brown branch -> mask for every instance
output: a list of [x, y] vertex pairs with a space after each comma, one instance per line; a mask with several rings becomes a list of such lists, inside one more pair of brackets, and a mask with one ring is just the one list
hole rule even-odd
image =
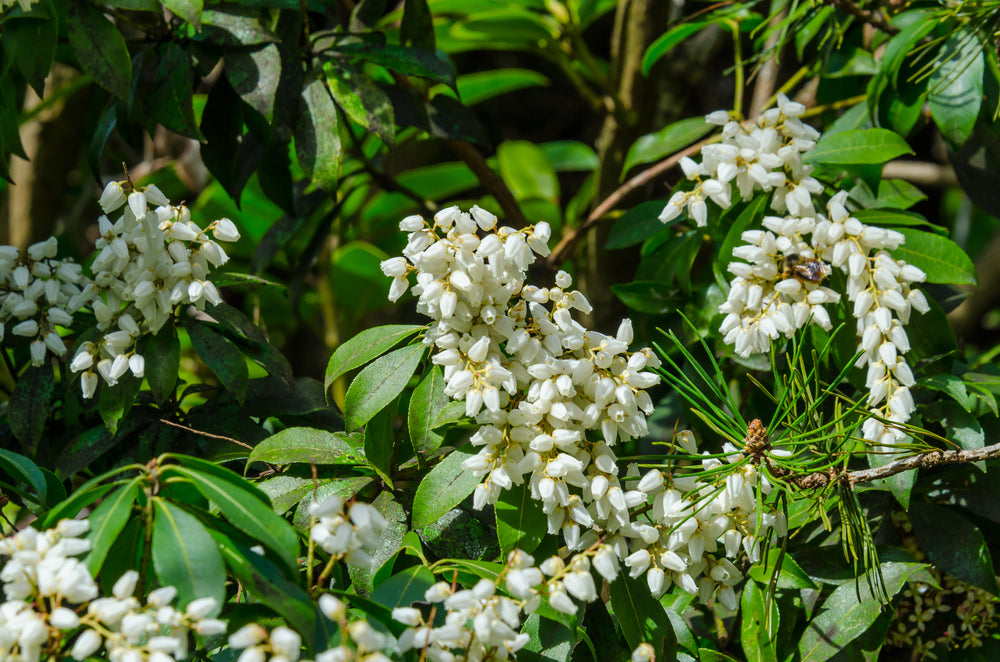
[[944, 188], [952, 186], [958, 186], [957, 176], [950, 166], [929, 162], [905, 160], [893, 160], [886, 164], [883, 171], [883, 179], [889, 179], [896, 178], [903, 179], [918, 185]]
[[490, 168], [485, 159], [475, 147], [466, 141], [450, 139], [445, 139], [446, 144], [453, 154], [467, 164], [482, 185], [497, 201], [504, 213], [506, 222], [515, 227], [526, 227], [528, 223], [513, 194], [502, 179]]
[[188, 427], [166, 419], [160, 419], [161, 423], [184, 430], [197, 435], [220, 440], [228, 441], [249, 449], [253, 450], [253, 446], [247, 444], [231, 437], [214, 434]]
[[566, 234], [547, 258], [546, 265], [553, 270], [566, 259], [570, 251], [582, 238], [591, 229], [627, 195], [677, 165], [683, 157], [695, 154], [705, 145], [713, 141], [713, 138], [706, 138], [666, 158], [650, 168], [631, 178], [615, 190], [590, 213], [583, 224]]
[[894, 35], [900, 33], [900, 28], [890, 24], [883, 13], [879, 10], [872, 10], [863, 8], [859, 5], [855, 4], [849, 0], [826, 0], [827, 3], [848, 13], [864, 23], [868, 24], [890, 35]]
[[768, 467], [774, 475], [781, 477], [801, 488], [808, 489], [822, 488], [833, 482], [842, 481], [852, 485], [868, 483], [895, 475], [912, 469], [927, 468], [952, 464], [967, 464], [1000, 457], [1000, 442], [980, 449], [966, 450], [936, 450], [915, 455], [892, 462], [883, 466], [848, 472], [817, 472], [799, 475], [790, 474], [787, 469], [773, 466], [768, 461]]

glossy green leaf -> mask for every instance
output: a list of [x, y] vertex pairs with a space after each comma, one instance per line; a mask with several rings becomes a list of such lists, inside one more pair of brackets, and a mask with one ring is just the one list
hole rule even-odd
[[[818, 588], [810, 577], [794, 559], [791, 555], [786, 553], [781, 558], [781, 565], [776, 587], [786, 589], [814, 589]], [[768, 564], [762, 562], [753, 565], [747, 575], [761, 584], [767, 585], [770, 581], [780, 554], [776, 552], [768, 555]]]
[[394, 454], [395, 438], [393, 427], [399, 400], [391, 401], [388, 406], [381, 410], [366, 424], [363, 437], [364, 449], [368, 463], [391, 489], [392, 485], [391, 475], [392, 471], [392, 459]]
[[203, 7], [203, 0], [161, 0], [164, 7], [191, 24], [196, 30], [200, 30]]
[[401, 393], [416, 370], [420, 363], [426, 348], [423, 344], [413, 344], [393, 351], [379, 358], [364, 368], [351, 383], [345, 396], [345, 423], [348, 430], [359, 429]]
[[920, 189], [905, 180], [899, 179], [880, 180], [877, 196], [877, 206], [901, 209], [907, 209], [927, 197]]
[[671, 124], [656, 132], [644, 135], [637, 139], [628, 150], [621, 173], [622, 180], [630, 169], [636, 166], [656, 161], [675, 153], [702, 138], [717, 127], [706, 122], [703, 116], [681, 120]]
[[45, 96], [44, 88], [45, 80], [51, 68], [58, 40], [58, 21], [54, 19], [14, 20], [3, 27], [3, 37], [4, 45], [9, 47], [13, 55], [14, 64], [41, 99]]
[[385, 325], [365, 330], [338, 346], [328, 362], [324, 386], [327, 391], [336, 379], [350, 371], [380, 356], [397, 344], [421, 331], [425, 327], [418, 325]]
[[39, 366], [31, 366], [18, 378], [8, 404], [6, 412], [11, 431], [29, 455], [33, 455], [43, 432], [54, 392], [55, 384], [52, 368], [50, 364]]
[[941, 235], [946, 230], [935, 225], [925, 217], [914, 212], [892, 209], [859, 209], [851, 214], [866, 224], [881, 227], [892, 227], [901, 226], [922, 227]]
[[460, 465], [473, 454], [456, 449], [434, 467], [421, 481], [414, 496], [412, 523], [413, 528], [421, 528], [432, 523], [463, 501], [475, 489], [481, 479], [469, 471], [464, 470]]
[[741, 618], [741, 645], [748, 662], [771, 662], [778, 659], [776, 642], [780, 616], [776, 603], [772, 599], [768, 605], [767, 593], [757, 582], [751, 581], [744, 585], [740, 602]]
[[523, 633], [529, 635], [529, 640], [518, 653], [518, 660], [525, 662], [568, 662], [571, 658], [573, 651], [579, 640], [574, 631], [562, 623], [543, 617], [537, 612], [528, 616], [521, 629]]
[[131, 373], [127, 373], [113, 386], [104, 383], [100, 388], [98, 395], [98, 409], [107, 429], [113, 434], [117, 432], [120, 424], [127, 416], [132, 407], [135, 403], [137, 395], [141, 387], [142, 380], [134, 377]]
[[455, 87], [455, 74], [451, 63], [434, 52], [412, 47], [405, 47], [393, 44], [366, 42], [353, 42], [336, 45], [335, 51], [355, 56], [363, 60], [375, 63], [402, 74], [418, 76], [437, 82], [444, 83], [451, 87]]
[[415, 602], [423, 601], [425, 593], [436, 581], [432, 572], [424, 566], [418, 565], [406, 569], [394, 575], [374, 588], [371, 599], [391, 609], [398, 607], [409, 607]]
[[131, 59], [121, 32], [93, 4], [81, 2], [70, 2], [67, 7], [67, 27], [69, 42], [83, 70], [99, 84], [122, 100], [128, 100], [132, 74]]
[[711, 23], [708, 21], [699, 21], [695, 22], [686, 22], [673, 26], [651, 44], [647, 49], [642, 60], [642, 70], [644, 75], [648, 75], [654, 64], [668, 53], [671, 49], [691, 36], [697, 33]]
[[268, 27], [268, 14], [248, 6], [248, 3], [227, 3], [224, 8], [204, 10], [202, 14], [202, 37], [224, 47], [257, 46], [263, 44], [279, 42], [278, 38]]
[[161, 125], [174, 132], [201, 141], [205, 140], [195, 119], [193, 107], [193, 71], [187, 54], [177, 43], [169, 42], [159, 49], [154, 75], [154, 81], [144, 96], [144, 107]]
[[882, 164], [901, 155], [914, 153], [904, 139], [894, 132], [886, 129], [875, 128], [864, 130], [850, 130], [821, 138], [814, 149], [806, 154], [802, 160], [807, 163], [824, 164]]
[[658, 217], [666, 203], [658, 200], [641, 203], [629, 210], [618, 219], [610, 230], [605, 248], [610, 250], [623, 248], [637, 244], [656, 234], [666, 228], [681, 220], [681, 216], [665, 225]]
[[620, 573], [615, 581], [610, 584], [610, 604], [617, 622], [630, 648], [634, 650], [642, 642], [652, 644], [658, 659], [672, 659], [676, 646], [673, 630], [666, 615], [664, 608], [657, 599], [653, 598], [643, 578], [633, 579], [626, 573]]
[[247, 104], [269, 121], [273, 120], [274, 106], [282, 67], [281, 54], [277, 45], [269, 43], [263, 47], [247, 51], [235, 50], [225, 53], [225, 75], [233, 91]]
[[951, 145], [958, 147], [962, 145], [972, 132], [982, 104], [985, 63], [983, 51], [984, 46], [973, 29], [963, 27], [956, 30], [949, 35], [943, 46], [928, 83], [929, 94], [927, 104], [934, 122]]
[[175, 325], [165, 325], [155, 334], [150, 334], [147, 338], [143, 353], [146, 360], [145, 377], [157, 403], [161, 404], [174, 394], [178, 374], [180, 357], [180, 345]]
[[500, 499], [495, 506], [495, 512], [497, 528], [497, 536], [504, 558], [515, 548], [531, 554], [539, 547], [547, 532], [547, 517], [542, 510], [541, 502], [532, 498], [529, 484], [526, 480], [520, 485], [516, 485], [502, 492]]
[[191, 601], [198, 598], [211, 597], [221, 606], [225, 601], [225, 567], [217, 545], [202, 523], [192, 515], [162, 498], [153, 498], [155, 516], [152, 537], [152, 563], [161, 585], [177, 587], [178, 594], [176, 605], [182, 609]]
[[531, 87], [547, 86], [550, 81], [546, 76], [533, 70], [510, 68], [506, 69], [494, 69], [487, 71], [468, 74], [457, 77], [456, 86], [460, 98], [465, 105], [470, 106], [483, 102], [505, 93]]
[[332, 432], [319, 429], [300, 427], [292, 427], [281, 431], [263, 440], [254, 447], [247, 458], [249, 462], [260, 461], [278, 465], [298, 463], [318, 464], [356, 464], [364, 462], [364, 456], [358, 447], [357, 441], [344, 432]]
[[213, 330], [206, 324], [196, 321], [192, 321], [185, 326], [195, 350], [208, 367], [217, 377], [221, 385], [232, 393], [241, 405], [245, 398], [249, 380], [249, 372], [243, 355], [232, 341]]
[[541, 199], [556, 202], [559, 197], [559, 185], [556, 173], [540, 148], [533, 143], [526, 141], [506, 141], [497, 148], [497, 158], [501, 175], [518, 200]]
[[0, 469], [14, 480], [22, 482], [30, 486], [38, 497], [39, 504], [47, 503], [47, 483], [45, 475], [39, 467], [27, 457], [12, 451], [0, 448]]
[[997, 595], [999, 591], [987, 541], [978, 527], [954, 509], [916, 499], [911, 505], [909, 513], [914, 532], [921, 547], [935, 567], [952, 576]]
[[975, 267], [967, 254], [952, 240], [939, 235], [908, 228], [896, 228], [905, 238], [905, 242], [892, 252], [893, 256], [916, 266], [924, 271], [929, 283], [945, 283], [967, 285], [973, 285], [977, 283]]
[[324, 81], [315, 78], [302, 89], [300, 108], [294, 130], [296, 155], [304, 171], [322, 188], [332, 190], [336, 185], [339, 178], [341, 161], [341, 145], [339, 136], [337, 110], [329, 91]]
[[359, 67], [345, 62], [336, 64], [329, 62], [324, 65], [325, 80], [336, 103], [345, 113], [352, 120], [369, 132], [378, 135], [386, 145], [393, 146], [395, 138], [395, 124], [393, 107], [387, 94]]
[[[870, 592], [867, 582], [859, 577], [857, 586], [854, 581], [843, 582], [824, 602], [821, 610], [810, 623], [798, 642], [798, 650], [802, 662], [821, 662], [831, 658], [870, 627], [880, 615], [880, 603]], [[888, 596], [892, 597], [902, 589], [909, 577], [923, 569], [923, 564], [899, 562], [885, 562], [880, 565]]]
[[443, 393], [445, 384], [441, 367], [433, 366], [415, 389], [410, 399], [407, 415], [408, 430], [411, 442], [416, 453], [425, 455], [436, 451], [444, 440], [444, 436], [434, 431], [434, 422], [451, 399]]
[[[234, 526], [276, 553], [283, 561], [290, 572], [297, 568], [298, 537], [287, 521], [277, 515], [270, 506], [257, 497], [258, 491], [237, 475], [218, 467], [226, 476], [221, 478], [218, 471], [208, 472], [195, 470], [186, 466], [171, 466], [172, 470], [187, 478], [205, 498], [214, 503], [226, 519]], [[186, 459], [186, 464], [193, 464]]]
[[592, 147], [581, 142], [570, 140], [543, 143], [538, 145], [547, 160], [556, 172], [593, 172], [600, 166], [600, 160]]
[[92, 545], [86, 559], [87, 568], [91, 575], [96, 577], [108, 555], [129, 519], [138, 494], [142, 478], [138, 477], [104, 497], [100, 505], [87, 516], [90, 526], [86, 538]]

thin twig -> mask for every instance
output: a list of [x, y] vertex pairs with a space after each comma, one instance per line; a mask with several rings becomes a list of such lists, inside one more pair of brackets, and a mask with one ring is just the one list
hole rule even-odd
[[160, 422], [198, 435], [210, 438], [228, 441], [252, 450], [254, 447], [231, 437], [213, 434], [188, 427], [178, 423], [165, 419], [160, 419]]
[[769, 467], [773, 473], [802, 488], [809, 489], [822, 488], [833, 482], [842, 481], [852, 485], [867, 483], [886, 478], [912, 469], [927, 468], [952, 464], [966, 464], [1000, 457], [1000, 442], [980, 449], [964, 450], [935, 450], [918, 454], [892, 462], [883, 466], [848, 472], [817, 472], [801, 475], [782, 474], [786, 471], [774, 466]]
[[677, 165], [683, 157], [695, 154], [704, 146], [716, 140], [711, 137], [702, 140], [668, 157], [651, 167], [628, 180], [601, 202], [588, 216], [585, 222], [565, 235], [546, 260], [546, 264], [550, 269], [554, 269], [566, 259], [569, 253], [579, 240], [610, 211], [616, 207], [626, 195]]

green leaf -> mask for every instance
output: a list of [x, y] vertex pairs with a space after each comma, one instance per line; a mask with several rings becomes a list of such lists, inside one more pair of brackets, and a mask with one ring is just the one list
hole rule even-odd
[[579, 641], [574, 631], [562, 623], [543, 617], [537, 613], [532, 613], [525, 621], [521, 629], [522, 633], [529, 635], [530, 639], [517, 654], [517, 659], [523, 662], [569, 662], [574, 648]]
[[450, 402], [450, 398], [444, 394], [444, 381], [441, 367], [434, 365], [414, 390], [409, 403], [407, 420], [410, 439], [415, 452], [421, 455], [427, 455], [437, 450], [444, 440], [444, 436], [434, 431], [434, 422], [446, 405]]
[[273, 120], [275, 99], [281, 75], [282, 62], [278, 45], [269, 44], [264, 47], [244, 52], [236, 50], [227, 52], [225, 56], [225, 75], [235, 93], [248, 105], [257, 111], [269, 122]]
[[117, 432], [119, 424], [127, 415], [135, 403], [137, 395], [141, 387], [142, 380], [134, 377], [131, 373], [127, 373], [114, 386], [102, 385], [98, 397], [98, 408], [107, 430], [113, 434]]
[[952, 508], [917, 500], [912, 503], [909, 512], [913, 530], [922, 549], [935, 567], [956, 578], [985, 590], [995, 595], [999, 592], [987, 541], [978, 527]]
[[86, 560], [87, 568], [91, 575], [96, 577], [115, 542], [129, 520], [143, 478], [137, 477], [104, 498], [99, 506], [90, 513], [87, 518], [91, 526], [85, 538], [91, 543], [91, 548]]
[[[298, 538], [290, 524], [275, 513], [270, 506], [258, 497], [259, 492], [238, 475], [218, 467], [210, 473], [185, 466], [171, 465], [171, 469], [185, 477], [209, 500], [217, 506], [224, 517], [238, 529], [276, 553], [291, 574], [297, 569]], [[194, 458], [184, 458], [185, 463], [191, 465]]]
[[556, 173], [540, 148], [533, 143], [526, 141], [506, 141], [497, 148], [497, 158], [501, 175], [510, 188], [517, 200], [541, 199], [557, 202], [559, 197], [559, 185]]
[[30, 486], [38, 497], [38, 504], [45, 504], [47, 500], [47, 483], [45, 475], [39, 467], [26, 456], [0, 448], [0, 469], [9, 476]]
[[391, 475], [392, 471], [392, 460], [394, 452], [395, 438], [393, 431], [393, 425], [399, 401], [397, 398], [378, 413], [366, 424], [364, 434], [364, 452], [369, 464], [391, 489], [392, 485]]
[[292, 427], [281, 431], [263, 440], [255, 446], [248, 456], [248, 462], [260, 461], [278, 465], [298, 463], [304, 463], [321, 465], [328, 464], [358, 464], [364, 462], [364, 456], [357, 447], [357, 441], [344, 432], [331, 432], [324, 430], [301, 427]]
[[[781, 568], [777, 580], [777, 587], [784, 589], [814, 589], [818, 588], [807, 573], [787, 552], [781, 559]], [[769, 583], [779, 557], [779, 553], [769, 554], [767, 564], [762, 563], [754, 564], [748, 572], [748, 576], [757, 582], [765, 585]]]
[[411, 45], [431, 52], [435, 51], [435, 42], [433, 18], [426, 0], [406, 0], [403, 7], [403, 14], [400, 29], [400, 40], [403, 45]]
[[605, 248], [610, 250], [623, 248], [637, 244], [658, 233], [681, 219], [681, 216], [666, 224], [658, 219], [666, 203], [659, 200], [655, 200], [641, 203], [626, 212], [617, 220], [610, 230]]
[[84, 72], [90, 76], [100, 85], [124, 101], [128, 101], [132, 75], [131, 59], [121, 33], [98, 9], [89, 3], [79, 2], [72, 2], [67, 4], [67, 28], [70, 45]]
[[435, 578], [432, 572], [424, 566], [418, 565], [406, 569], [394, 575], [374, 588], [370, 599], [392, 609], [399, 607], [409, 607], [415, 602], [422, 602], [426, 591], [435, 583]]
[[466, 406], [464, 401], [451, 401], [442, 409], [431, 426], [436, 429], [446, 426], [459, 421], [466, 417]]
[[642, 73], [647, 76], [655, 63], [669, 52], [672, 48], [712, 23], [708, 21], [699, 21], [682, 23], [674, 26], [654, 41], [647, 49], [642, 60]]
[[228, 3], [224, 9], [211, 9], [203, 11], [202, 16], [203, 29], [200, 37], [218, 47], [260, 46], [260, 44], [275, 43], [279, 41], [278, 37], [267, 27], [268, 17], [267, 13], [247, 6], [241, 6], [236, 3]]
[[637, 139], [628, 150], [621, 173], [622, 180], [630, 169], [637, 165], [653, 162], [675, 153], [700, 139], [717, 127], [706, 122], [703, 116], [681, 120], [671, 124], [656, 132], [644, 135]]
[[612, 285], [611, 288], [615, 295], [629, 308], [638, 312], [660, 315], [676, 311], [683, 299], [677, 294], [677, 290], [668, 283], [653, 281], [634, 281], [630, 283]]
[[955, 147], [960, 147], [972, 132], [982, 104], [985, 63], [982, 45], [976, 32], [969, 28], [961, 27], [950, 34], [943, 46], [928, 82], [929, 94], [927, 101], [933, 120], [949, 143]]
[[418, 48], [401, 46], [387, 43], [355, 42], [335, 45], [335, 51], [356, 56], [360, 59], [375, 63], [402, 74], [418, 76], [437, 82], [444, 83], [453, 88], [455, 87], [455, 74], [452, 65], [443, 57], [434, 52]]
[[335, 102], [349, 118], [369, 132], [378, 135], [387, 146], [393, 146], [395, 138], [395, 124], [393, 107], [387, 94], [359, 67], [346, 62], [328, 62], [324, 64], [325, 79]]
[[232, 393], [238, 403], [243, 404], [249, 382], [249, 372], [243, 355], [233, 342], [210, 328], [207, 324], [192, 320], [185, 325], [195, 351], [218, 378], [221, 385]]
[[946, 283], [964, 285], [975, 285], [977, 281], [975, 268], [969, 256], [952, 240], [936, 234], [907, 228], [899, 228], [896, 230], [905, 236], [905, 242], [892, 252], [893, 256], [916, 266], [924, 271], [929, 283]]
[[907, 209], [927, 197], [921, 190], [906, 180], [898, 179], [880, 180], [877, 195], [876, 206], [900, 209]]
[[473, 454], [456, 449], [434, 467], [421, 481], [414, 496], [412, 526], [415, 529], [430, 525], [464, 500], [482, 480], [471, 472], [464, 470], [460, 465]]
[[966, 384], [960, 376], [948, 374], [939, 374], [921, 378], [917, 381], [920, 387], [932, 389], [940, 391], [949, 395], [966, 411], [971, 413], [972, 409], [975, 404], [975, 398], [971, 397], [967, 389]]
[[[798, 642], [798, 649], [802, 662], [821, 662], [831, 658], [870, 627], [880, 615], [881, 607], [878, 599], [871, 594], [867, 582], [859, 578], [857, 582], [849, 581], [840, 585], [823, 604], [822, 610], [810, 623]], [[897, 562], [885, 562], [880, 566], [887, 593], [891, 597], [900, 591], [910, 576], [924, 568], [924, 564]]]
[[329, 190], [335, 189], [339, 177], [341, 157], [341, 145], [337, 126], [338, 122], [336, 107], [324, 80], [314, 79], [303, 88], [300, 107], [294, 131], [296, 155], [304, 171], [322, 188]]
[[167, 399], [174, 395], [179, 370], [180, 352], [180, 345], [175, 325], [169, 324], [161, 328], [156, 334], [147, 336], [143, 352], [146, 362], [145, 377], [157, 403], [162, 405]]
[[497, 69], [459, 76], [456, 82], [456, 88], [460, 98], [467, 107], [486, 101], [502, 94], [530, 87], [536, 87], [547, 86], [551, 81], [542, 74], [532, 70], [511, 68]]
[[770, 662], [777, 659], [776, 644], [780, 615], [775, 600], [768, 601], [767, 594], [757, 582], [750, 581], [745, 584], [741, 598], [741, 644], [748, 662]]
[[600, 159], [591, 147], [581, 142], [570, 140], [546, 142], [538, 145], [547, 160], [556, 172], [593, 172], [600, 166]]
[[345, 424], [348, 430], [357, 430], [370, 420], [382, 409], [400, 394], [421, 362], [425, 349], [424, 344], [414, 344], [394, 350], [376, 360], [362, 370], [351, 383], [345, 396]]
[[807, 163], [830, 164], [882, 164], [896, 157], [913, 152], [904, 139], [888, 129], [874, 128], [863, 130], [850, 130], [821, 138], [814, 149], [806, 154], [802, 161]]
[[58, 40], [58, 21], [54, 18], [10, 21], [3, 28], [4, 47], [10, 47], [15, 65], [40, 98], [44, 98], [44, 87], [45, 79], [51, 69]]
[[526, 481], [520, 485], [516, 485], [504, 491], [495, 507], [498, 539], [504, 559], [514, 548], [520, 549], [530, 554], [538, 548], [547, 532], [547, 518], [542, 509], [540, 501], [532, 498], [530, 487]]
[[33, 455], [43, 432], [54, 392], [54, 377], [51, 365], [47, 363], [41, 366], [30, 366], [17, 380], [6, 410], [7, 416], [11, 431], [29, 455]]
[[161, 0], [164, 7], [191, 24], [196, 30], [200, 30], [203, 7], [203, 0]]
[[914, 212], [890, 209], [859, 209], [851, 214], [866, 224], [882, 227], [910, 226], [915, 227], [923, 227], [938, 234], [943, 234], [946, 230], [934, 224], [923, 216]]
[[630, 577], [625, 573], [620, 573], [616, 580], [610, 584], [610, 603], [615, 617], [630, 648], [634, 650], [639, 644], [645, 642], [651, 644], [656, 652], [658, 659], [672, 659], [676, 644], [673, 631], [662, 605], [651, 594], [644, 581]]
[[192, 600], [205, 597], [214, 598], [219, 606], [225, 603], [225, 568], [217, 544], [199, 520], [173, 504], [158, 497], [153, 497], [155, 515], [152, 538], [152, 563], [161, 585], [175, 587], [178, 591], [177, 606], [182, 609]]

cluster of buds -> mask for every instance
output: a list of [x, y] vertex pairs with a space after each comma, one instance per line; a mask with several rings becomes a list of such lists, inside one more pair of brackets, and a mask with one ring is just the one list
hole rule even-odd
[[14, 336], [30, 339], [30, 353], [32, 365], [38, 366], [44, 363], [49, 353], [61, 359], [68, 350], [57, 329], [68, 327], [73, 323], [73, 314], [88, 302], [96, 292], [94, 286], [84, 274], [80, 265], [68, 259], [57, 259], [57, 239], [51, 238], [32, 245], [24, 252], [13, 246], [0, 246], [0, 341], [8, 332]]
[[[857, 322], [858, 350], [862, 353], [856, 367], [868, 367], [868, 404], [872, 416], [865, 421], [862, 432], [865, 439], [889, 447], [904, 435], [895, 425], [907, 422], [915, 407], [909, 389], [915, 379], [903, 355], [910, 349], [905, 327], [913, 310], [922, 313], [930, 309], [925, 296], [913, 286], [925, 280], [925, 273], [889, 254], [904, 242], [902, 233], [864, 224], [848, 212], [846, 190], [835, 194], [826, 205], [826, 214], [818, 211], [814, 196], [824, 191], [801, 156], [813, 148], [820, 134], [799, 119], [805, 107], [780, 95], [778, 107], [764, 112], [756, 123], [745, 125], [731, 119], [723, 110], [709, 115], [706, 121], [723, 126], [721, 143], [702, 147], [702, 164], [686, 158], [682, 165], [687, 176], [700, 182], [694, 193], [675, 193], [659, 217], [666, 222], [685, 210], [700, 225], [704, 225], [707, 213], [697, 201], [700, 191], [717, 191], [711, 198], [722, 207], [730, 206], [730, 181], [735, 181], [742, 197], [748, 200], [757, 190], [773, 191], [771, 207], [783, 216], [766, 216], [762, 229], [745, 231], [741, 237], [743, 244], [735, 248], [728, 270], [734, 275], [726, 301], [718, 310], [726, 315], [719, 331], [740, 357], [765, 352], [782, 336], [789, 338], [810, 322], [830, 331], [832, 324], [826, 304], [837, 303], [846, 294]], [[823, 284], [836, 268], [844, 275], [843, 293]]]
[[[206, 303], [217, 304], [222, 302], [218, 290], [209, 278], [209, 271], [226, 263], [228, 257], [216, 240], [229, 242], [239, 240], [239, 234], [233, 222], [225, 218], [212, 222], [205, 231], [191, 221], [189, 210], [183, 206], [173, 206], [156, 186], [136, 187], [130, 183], [111, 181], [104, 190], [99, 201], [105, 213], [98, 221], [100, 236], [95, 245], [99, 251], [92, 265], [93, 279], [98, 295], [91, 304], [103, 337], [96, 341], [81, 343], [71, 364], [72, 371], [81, 373], [81, 385], [84, 397], [92, 397], [101, 378], [112, 387], [128, 372], [141, 379], [145, 369], [144, 357], [137, 351], [137, 340], [145, 334], [155, 333], [173, 317], [178, 306], [192, 305], [202, 310]], [[107, 215], [122, 209], [120, 216], [113, 222]]]
[[84, 660], [103, 650], [111, 662], [169, 662], [188, 658], [190, 633], [206, 636], [225, 632], [226, 624], [210, 616], [218, 607], [213, 597], [191, 601], [183, 611], [170, 606], [178, 593], [172, 586], [152, 590], [143, 604], [133, 596], [138, 579], [136, 571], [127, 571], [114, 585], [110, 596], [101, 597], [99, 588], [83, 563], [75, 557], [88, 551], [91, 543], [83, 538], [89, 527], [87, 520], [63, 520], [55, 528], [44, 531], [29, 528], [0, 541], [0, 558], [6, 558], [0, 577], [6, 600], [0, 606], [0, 659], [16, 662], [36, 662], [58, 650], [58, 656]]

